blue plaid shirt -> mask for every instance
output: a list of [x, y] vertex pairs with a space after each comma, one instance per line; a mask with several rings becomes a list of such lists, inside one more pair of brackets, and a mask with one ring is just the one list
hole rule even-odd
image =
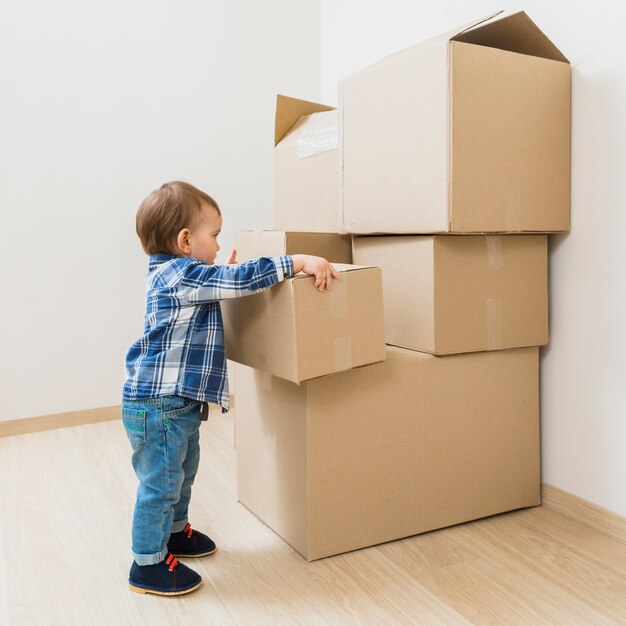
[[194, 258], [184, 258], [163, 254], [150, 255], [148, 275], [146, 279], [147, 303], [143, 336], [132, 345], [126, 356], [126, 378], [122, 396], [126, 400], [148, 399], [166, 395], [176, 395], [221, 405], [223, 413], [229, 410], [229, 395], [223, 325], [219, 300], [248, 295], [269, 287], [293, 275], [293, 262], [291, 256], [266, 257], [236, 265], [208, 265]]

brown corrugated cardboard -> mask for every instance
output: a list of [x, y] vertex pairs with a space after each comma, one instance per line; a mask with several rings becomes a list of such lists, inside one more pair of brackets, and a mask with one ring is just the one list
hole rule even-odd
[[514, 509], [540, 504], [540, 474], [538, 396], [538, 347], [440, 357], [389, 346], [386, 362], [312, 380], [299, 386], [250, 368], [237, 365], [237, 465], [238, 499], [309, 561]]
[[238, 231], [235, 236], [235, 245], [238, 261], [243, 262], [264, 256], [275, 256], [299, 254], [308, 254], [322, 257], [334, 263], [352, 264], [352, 249], [350, 236], [333, 233], [321, 233], [273, 231]]
[[381, 361], [385, 359], [382, 287], [381, 271], [377, 268], [335, 264], [336, 269], [340, 272], [340, 280], [334, 280], [330, 291], [320, 292], [314, 286], [314, 278], [301, 273], [257, 294], [222, 302], [227, 357], [232, 360], [270, 373], [297, 383], [308, 379]]
[[570, 66], [565, 58], [527, 16], [522, 12], [496, 19], [492, 18], [396, 53], [340, 82], [340, 143], [342, 171], [340, 202], [346, 233], [527, 232], [569, 231], [570, 185]]
[[278, 95], [277, 100], [275, 118], [275, 147], [283, 139], [302, 116], [309, 115], [318, 112], [331, 111], [336, 109], [333, 107], [282, 95]]
[[413, 235], [409, 236], [374, 236], [353, 238], [353, 257], [356, 263], [379, 266], [383, 272], [385, 315], [385, 338], [387, 343], [439, 355], [540, 345], [548, 343], [548, 278], [547, 235], [497, 235], [487, 236]]
[[337, 111], [327, 106], [278, 95], [276, 112], [274, 190], [274, 228], [287, 231], [341, 232], [343, 227], [339, 212], [339, 163]]

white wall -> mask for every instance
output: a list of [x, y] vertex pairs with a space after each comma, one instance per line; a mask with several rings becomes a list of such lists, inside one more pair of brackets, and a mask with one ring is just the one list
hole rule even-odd
[[[322, 0], [320, 50], [320, 0], [210, 2], [173, 0], [95, 3], [38, 0], [13, 4], [0, 23], [0, 217], [4, 262], [0, 265], [2, 346], [0, 364], [0, 420], [118, 404], [124, 352], [141, 330], [146, 261], [134, 233], [134, 213], [143, 196], [166, 180], [184, 178], [213, 194], [224, 210], [223, 259], [228, 253], [236, 229], [271, 227], [273, 110], [276, 92], [336, 104], [336, 80], [384, 55], [492, 12], [494, 8], [519, 9], [511, 2], [449, 0], [445, 2]], [[622, 273], [626, 255], [622, 242], [626, 217], [626, 123], [626, 45], [623, 35], [624, 9], [622, 4], [529, 0], [522, 6], [573, 63], [573, 189], [571, 235], [553, 238], [551, 256], [551, 344], [542, 354], [543, 480], [626, 516], [626, 298]]]
[[626, 235], [626, 127], [626, 41], [623, 35], [625, 12], [623, 3], [555, 0], [551, 2], [528, 0], [523, 6], [509, 1], [450, 0], [441, 3], [404, 0], [369, 1], [343, 0], [337, 2], [322, 0], [321, 102], [335, 105], [338, 80], [385, 55], [492, 13], [495, 9], [524, 10], [573, 63], [573, 112], [572, 233], [552, 238], [550, 259], [551, 303], [551, 345], [542, 351], [542, 456], [544, 481], [626, 516], [626, 277], [626, 249], [623, 243]]
[[147, 0], [97, 2], [37, 0], [9, 5], [0, 22], [0, 227], [3, 261], [0, 265], [1, 298], [0, 420], [120, 404], [124, 353], [141, 332], [143, 320], [143, 281], [148, 264], [134, 232], [134, 214], [142, 198], [165, 181], [179, 178], [194, 183], [215, 197], [224, 212], [221, 259], [226, 261], [236, 229], [271, 227], [274, 105], [277, 92], [314, 100], [319, 99], [319, 0], [238, 0], [234, 2]]

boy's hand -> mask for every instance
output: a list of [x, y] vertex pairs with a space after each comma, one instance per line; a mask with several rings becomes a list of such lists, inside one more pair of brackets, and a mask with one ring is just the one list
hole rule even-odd
[[229, 264], [233, 264], [237, 263], [236, 258], [236, 249], [233, 249], [231, 253], [230, 257], [227, 263]]
[[292, 256], [294, 267], [294, 272], [297, 273], [303, 271], [308, 274], [315, 276], [315, 287], [322, 291], [331, 289], [331, 284], [333, 279], [340, 279], [340, 274], [325, 258], [308, 255], [301, 255], [297, 254]]

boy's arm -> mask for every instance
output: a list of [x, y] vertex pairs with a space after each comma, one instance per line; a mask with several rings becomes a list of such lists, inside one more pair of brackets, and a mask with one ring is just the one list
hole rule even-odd
[[237, 265], [207, 265], [203, 263], [193, 263], [187, 269], [180, 283], [188, 292], [187, 296], [189, 301], [194, 304], [231, 298], [252, 294], [278, 283], [294, 274], [294, 264], [291, 256], [281, 256], [279, 257], [262, 257], [258, 259]]
[[325, 258], [314, 256], [297, 254], [292, 256], [264, 257], [238, 265], [208, 265], [198, 262], [189, 266], [181, 282], [183, 286], [189, 288], [188, 301], [194, 304], [248, 295], [269, 287], [301, 271], [315, 276], [315, 287], [321, 291], [330, 290], [332, 280], [341, 278], [339, 273]]

